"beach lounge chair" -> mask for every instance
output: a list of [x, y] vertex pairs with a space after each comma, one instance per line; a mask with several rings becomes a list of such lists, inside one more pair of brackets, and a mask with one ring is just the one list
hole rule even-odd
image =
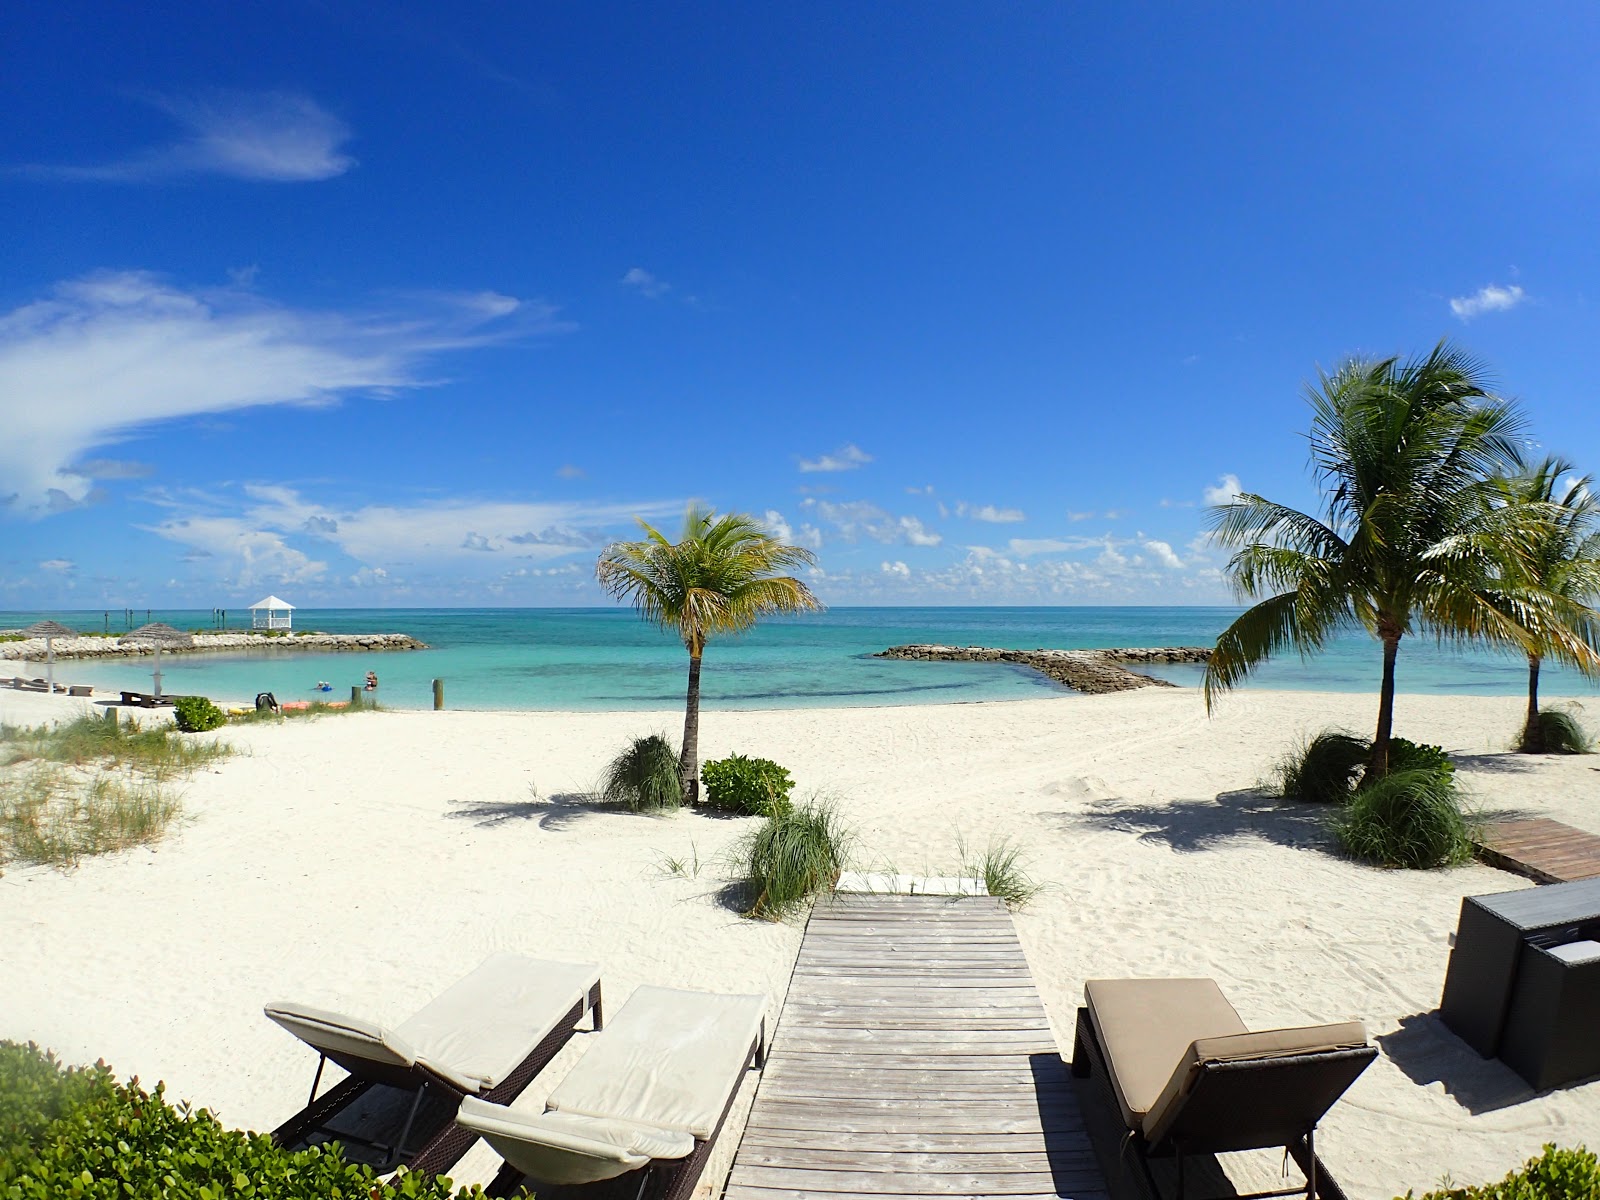
[[[278, 1001], [264, 1007], [267, 1016], [318, 1052], [319, 1060], [307, 1106], [272, 1133], [277, 1143], [293, 1148], [329, 1140], [362, 1147], [377, 1157], [374, 1167], [382, 1172], [404, 1163], [416, 1170], [441, 1172], [460, 1159], [477, 1137], [451, 1121], [463, 1097], [478, 1096], [504, 1103], [513, 1100], [570, 1039], [585, 1011], [592, 1012], [594, 1028], [602, 1026], [602, 1000], [598, 966], [547, 962], [510, 954], [495, 954], [393, 1031], [377, 1023], [302, 1005]], [[380, 1084], [410, 1095], [396, 1135], [365, 1137], [332, 1127]], [[328, 1060], [346, 1069], [350, 1076], [319, 1098], [316, 1092]], [[426, 1096], [429, 1111], [412, 1138]]]
[[490, 1196], [509, 1197], [535, 1187], [545, 1197], [552, 1187], [608, 1185], [589, 1194], [613, 1194], [632, 1200], [684, 1200], [692, 1194], [747, 1069], [763, 1065], [766, 996], [724, 995], [644, 985], [636, 991], [547, 1099], [545, 1112], [537, 1115], [470, 1098], [463, 1102], [455, 1120], [475, 1135], [481, 1135], [506, 1161], [488, 1189]]
[[[1178, 1196], [1183, 1197], [1183, 1156], [1282, 1146], [1306, 1174], [1305, 1187], [1256, 1195], [1279, 1196], [1303, 1192], [1309, 1199], [1343, 1200], [1343, 1193], [1316, 1157], [1314, 1140], [1317, 1123], [1378, 1054], [1360, 1022], [1250, 1032], [1214, 981], [1207, 979], [1091, 980], [1085, 984], [1085, 1006], [1079, 1009], [1072, 1072], [1098, 1084], [1102, 1102], [1115, 1106], [1125, 1129], [1118, 1162], [1102, 1164], [1108, 1176], [1132, 1174], [1134, 1187], [1155, 1198], [1160, 1194], [1149, 1158], [1176, 1155]], [[1137, 1174], [1124, 1170], [1130, 1156], [1137, 1164]]]

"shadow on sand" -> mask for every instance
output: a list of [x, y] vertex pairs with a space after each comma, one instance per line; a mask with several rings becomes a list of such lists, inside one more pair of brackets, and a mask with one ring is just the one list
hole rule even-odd
[[1212, 799], [1178, 799], [1156, 803], [1107, 802], [1098, 810], [1071, 814], [1046, 814], [1067, 828], [1091, 827], [1137, 834], [1141, 841], [1163, 844], [1179, 852], [1201, 852], [1246, 837], [1263, 838], [1278, 845], [1319, 850], [1338, 855], [1326, 821], [1333, 810], [1328, 806], [1281, 800], [1257, 788], [1220, 792]]
[[626, 811], [617, 805], [604, 803], [589, 793], [559, 793], [546, 797], [534, 796], [518, 801], [473, 801], [457, 802], [454, 808], [446, 814], [450, 819], [469, 820], [485, 829], [520, 821], [536, 821], [540, 828], [555, 831], [565, 830], [589, 816]]
[[1518, 1075], [1497, 1059], [1484, 1059], [1449, 1030], [1434, 1011], [1402, 1018], [1397, 1031], [1377, 1037], [1385, 1056], [1415, 1083], [1422, 1086], [1441, 1084], [1446, 1094], [1473, 1115], [1499, 1111], [1532, 1099], [1535, 1093]]

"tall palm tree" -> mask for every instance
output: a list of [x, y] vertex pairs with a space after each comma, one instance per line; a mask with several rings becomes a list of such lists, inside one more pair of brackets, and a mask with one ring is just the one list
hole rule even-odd
[[1571, 479], [1572, 464], [1549, 456], [1523, 474], [1503, 482], [1504, 504], [1525, 506], [1539, 515], [1534, 538], [1521, 554], [1510, 555], [1502, 568], [1509, 586], [1527, 585], [1549, 595], [1549, 603], [1589, 653], [1573, 653], [1570, 643], [1538, 641], [1528, 651], [1528, 704], [1524, 731], [1519, 750], [1538, 754], [1547, 748], [1537, 700], [1542, 659], [1549, 654], [1590, 674], [1595, 670], [1594, 651], [1600, 651], [1600, 614], [1588, 602], [1600, 595], [1600, 498], [1595, 497], [1592, 477]]
[[1366, 628], [1383, 647], [1380, 704], [1368, 772], [1374, 777], [1386, 774], [1393, 719], [1396, 661], [1402, 638], [1421, 629], [1447, 641], [1486, 641], [1525, 649], [1537, 635], [1572, 649], [1573, 635], [1559, 629], [1543, 589], [1528, 586], [1510, 595], [1497, 576], [1497, 562], [1531, 543], [1535, 523], [1524, 505], [1495, 504], [1496, 478], [1519, 470], [1521, 418], [1514, 404], [1491, 395], [1483, 366], [1445, 341], [1424, 356], [1405, 361], [1352, 359], [1305, 391], [1314, 414], [1309, 437], [1313, 472], [1326, 500], [1323, 520], [1251, 493], [1213, 509], [1214, 538], [1237, 549], [1227, 570], [1241, 599], [1265, 597], [1235, 620], [1218, 640], [1204, 677], [1207, 706], [1276, 652], [1292, 648], [1307, 656], [1343, 629]]
[[678, 634], [690, 656], [684, 730], [678, 770], [686, 803], [698, 800], [698, 736], [701, 664], [706, 644], [713, 636], [749, 630], [765, 614], [821, 610], [822, 605], [803, 582], [781, 572], [816, 562], [812, 551], [782, 542], [752, 516], [736, 513], [718, 516], [711, 510], [692, 503], [687, 510], [680, 539], [675, 543], [641, 519], [646, 537], [641, 541], [612, 543], [602, 551], [596, 569], [598, 583], [615, 598], [630, 601], [643, 618]]

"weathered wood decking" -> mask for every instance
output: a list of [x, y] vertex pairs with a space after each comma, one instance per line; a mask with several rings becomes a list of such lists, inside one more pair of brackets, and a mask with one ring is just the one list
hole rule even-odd
[[766, 1068], [726, 1186], [725, 1200], [895, 1200], [913, 1196], [1105, 1199], [1105, 1185], [1079, 1115], [1077, 1101], [1011, 921], [1001, 902], [988, 897], [839, 896], [819, 904], [808, 925]]
[[1494, 821], [1486, 824], [1476, 844], [1481, 858], [1492, 865], [1546, 883], [1568, 882], [1600, 876], [1600, 837], [1548, 818]]

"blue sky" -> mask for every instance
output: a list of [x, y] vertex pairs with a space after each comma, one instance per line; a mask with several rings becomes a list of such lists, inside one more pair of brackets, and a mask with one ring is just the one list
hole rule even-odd
[[1418, 353], [1448, 335], [1489, 361], [1505, 392], [1523, 398], [1540, 445], [1600, 471], [1593, 346], [1600, 343], [1600, 10], [1591, 4], [1243, 5], [417, 5], [337, 2], [275, 5], [15, 5], [0, 12], [0, 222], [0, 607], [240, 606], [271, 590], [304, 605], [594, 604], [594, 553], [641, 515], [674, 527], [687, 498], [757, 513], [819, 553], [815, 588], [827, 603], [1214, 603], [1227, 601], [1203, 508], [1235, 486], [1314, 506], [1305, 471], [1303, 381], [1349, 354]]

